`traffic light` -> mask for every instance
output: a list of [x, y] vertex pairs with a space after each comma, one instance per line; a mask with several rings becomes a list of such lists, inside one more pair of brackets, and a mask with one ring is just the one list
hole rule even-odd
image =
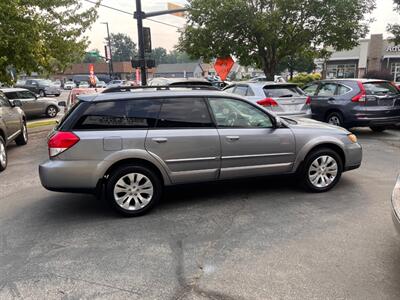
[[143, 27], [144, 43], [144, 48], [146, 53], [151, 53], [152, 49], [151, 38], [151, 32], [149, 27]]

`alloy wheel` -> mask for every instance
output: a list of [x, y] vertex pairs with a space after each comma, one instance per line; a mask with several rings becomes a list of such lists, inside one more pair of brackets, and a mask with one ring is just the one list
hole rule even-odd
[[341, 124], [339, 117], [335, 115], [334, 115], [330, 117], [328, 121], [328, 123], [333, 125], [340, 126]]
[[57, 110], [53, 107], [52, 106], [47, 109], [47, 113], [49, 117], [55, 117], [57, 113]]
[[116, 183], [114, 187], [114, 199], [117, 204], [123, 209], [132, 211], [141, 209], [145, 207], [149, 204], [152, 199], [154, 193], [154, 189], [153, 184], [150, 179], [146, 176], [142, 174], [138, 173], [130, 173], [122, 176]]
[[327, 155], [323, 155], [316, 158], [311, 164], [308, 171], [308, 178], [312, 185], [319, 188], [323, 188], [327, 187], [333, 183], [338, 173], [338, 165], [336, 161], [333, 157]]

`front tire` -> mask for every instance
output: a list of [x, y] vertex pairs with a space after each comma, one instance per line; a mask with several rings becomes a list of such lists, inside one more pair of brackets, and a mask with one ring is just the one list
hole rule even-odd
[[46, 116], [50, 118], [54, 118], [58, 114], [58, 110], [56, 106], [51, 105], [47, 107], [46, 112]]
[[6, 146], [4, 139], [0, 135], [0, 172], [4, 171], [6, 169], [8, 161]]
[[386, 127], [382, 126], [370, 126], [370, 129], [375, 132], [382, 132], [386, 130]]
[[124, 216], [131, 217], [141, 216], [151, 210], [159, 200], [162, 194], [162, 186], [161, 181], [157, 175], [151, 170], [142, 166], [127, 165], [118, 168], [112, 172], [106, 185], [106, 191], [107, 199], [115, 211]]
[[328, 115], [326, 119], [326, 123], [327, 123], [341, 127], [343, 127], [344, 121], [343, 115], [339, 112], [333, 112]]
[[21, 132], [19, 136], [15, 139], [16, 144], [19, 146], [26, 145], [28, 141], [28, 133], [26, 124], [24, 121], [22, 128], [21, 127]]
[[333, 188], [337, 184], [341, 177], [343, 170], [343, 162], [338, 153], [331, 149], [327, 148], [322, 148], [316, 150], [312, 152], [306, 157], [301, 174], [301, 178], [304, 186], [308, 191], [315, 192], [325, 192]]

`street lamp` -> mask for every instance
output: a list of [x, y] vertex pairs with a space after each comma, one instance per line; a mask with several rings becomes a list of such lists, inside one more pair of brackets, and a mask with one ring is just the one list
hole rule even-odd
[[112, 51], [111, 46], [111, 41], [110, 37], [109, 28], [108, 22], [101, 22], [101, 24], [105, 24], [107, 28], [108, 44], [109, 49], [110, 53], [109, 64], [109, 72], [110, 78], [111, 80], [114, 72], [113, 71]]

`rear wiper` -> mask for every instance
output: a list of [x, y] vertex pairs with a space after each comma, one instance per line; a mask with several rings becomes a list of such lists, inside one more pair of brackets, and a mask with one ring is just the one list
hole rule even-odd
[[293, 97], [293, 95], [292, 94], [289, 94], [285, 95], [279, 96], [279, 98], [289, 97]]

